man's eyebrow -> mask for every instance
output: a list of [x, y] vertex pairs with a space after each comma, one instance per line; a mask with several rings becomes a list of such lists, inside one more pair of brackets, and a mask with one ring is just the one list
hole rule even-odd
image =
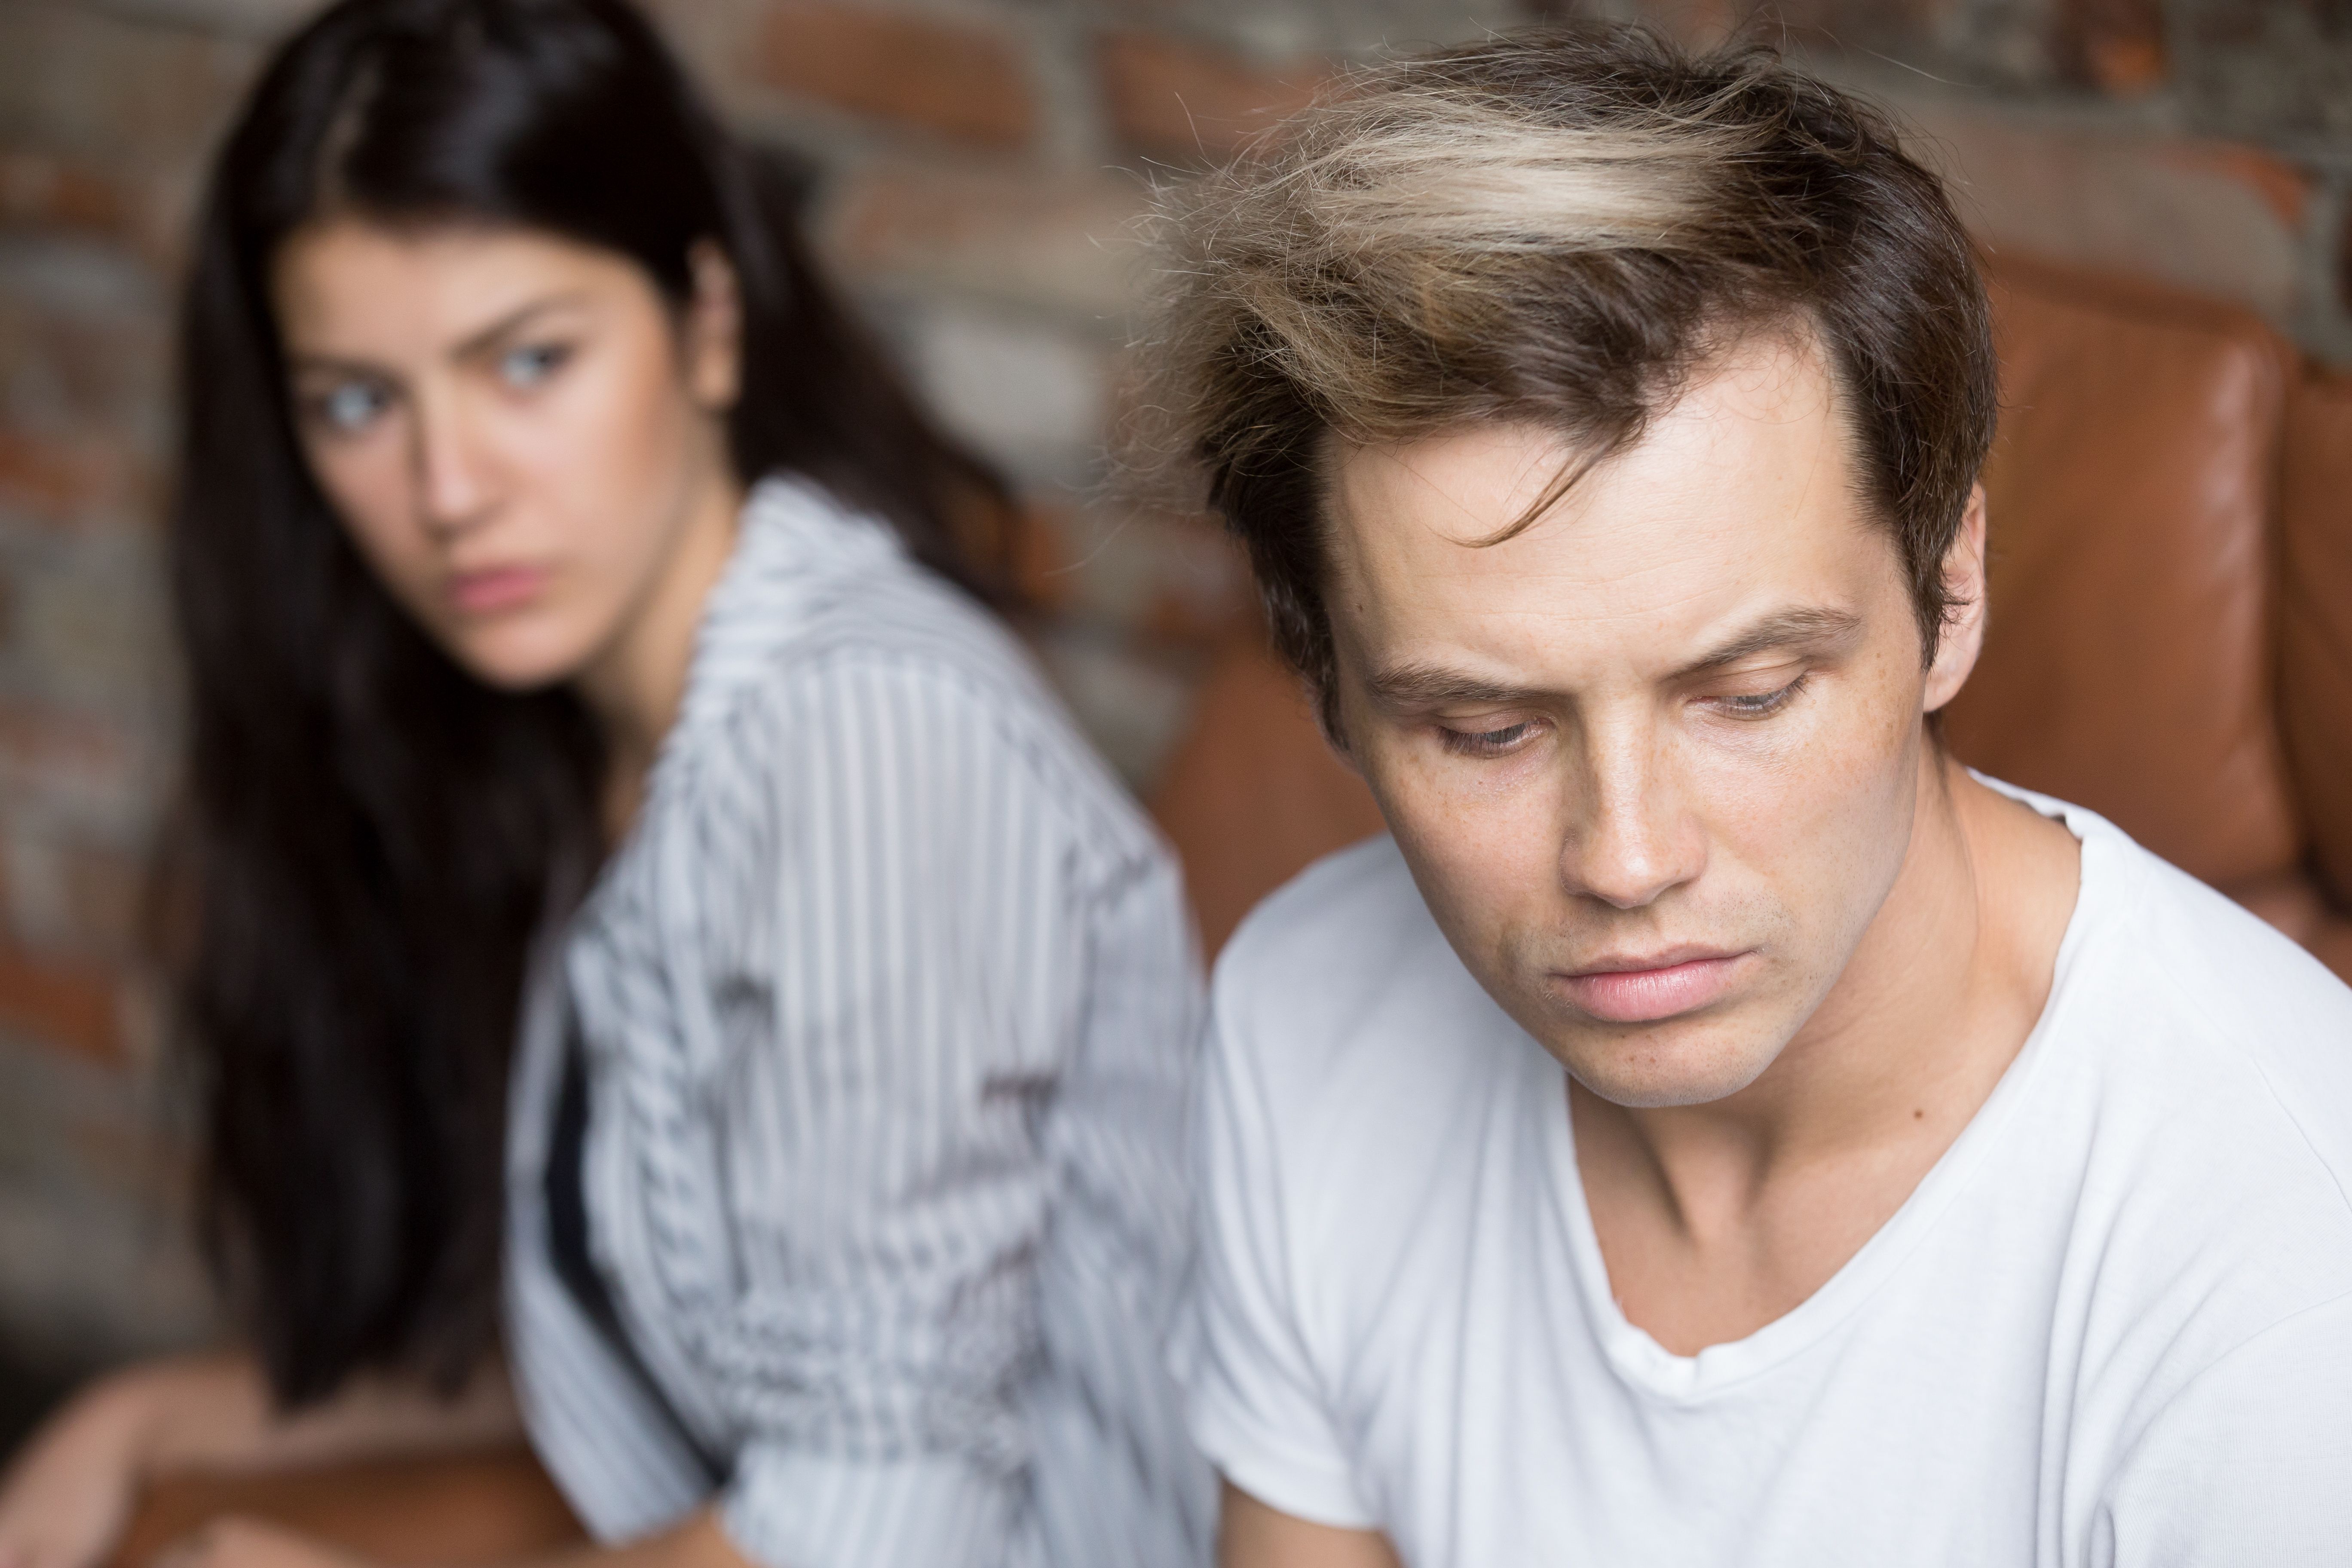
[[1851, 639], [1863, 626], [1862, 617], [1849, 612], [1821, 607], [1785, 610], [1769, 616], [1675, 672], [1678, 679], [1710, 674], [1756, 655], [1808, 644], [1839, 643]]
[[[1365, 680], [1370, 696], [1383, 708], [1399, 710], [1460, 705], [1509, 706], [1549, 700], [1553, 694], [1538, 689], [1490, 680], [1436, 665], [1403, 664], [1375, 670]], [[1849, 639], [1863, 627], [1862, 618], [1853, 613], [1825, 608], [1801, 608], [1774, 614], [1675, 673], [1682, 680], [1713, 672], [1755, 655], [1805, 644], [1833, 643]]]
[[1365, 682], [1372, 700], [1382, 707], [1396, 710], [1482, 704], [1507, 705], [1528, 701], [1541, 695], [1530, 689], [1486, 680], [1438, 666], [1405, 664], [1377, 670]]

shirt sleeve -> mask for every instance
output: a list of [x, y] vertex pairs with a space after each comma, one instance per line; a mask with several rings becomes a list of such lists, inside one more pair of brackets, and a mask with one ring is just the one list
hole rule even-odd
[[2256, 1336], [2192, 1380], [2151, 1424], [2118, 1467], [2095, 1517], [2090, 1562], [2116, 1568], [2206, 1568], [2260, 1563], [2265, 1568], [2319, 1568], [2352, 1558], [2352, 1298], [2342, 1298], [2300, 1312]]
[[1176, 1360], [1194, 1439], [1228, 1481], [1264, 1503], [1307, 1521], [1364, 1530], [1379, 1523], [1354, 1483], [1350, 1461], [1304, 1331], [1296, 1294], [1297, 1241], [1280, 1156], [1282, 1130], [1273, 1112], [1246, 1027], [1236, 1026], [1234, 998], [1248, 986], [1229, 956], [1217, 979], [1194, 1121], [1200, 1233], [1194, 1278]]
[[1087, 928], [1074, 902], [1076, 837], [1001, 698], [922, 660], [842, 655], [790, 682], [732, 754], [738, 800], [713, 785], [717, 815], [707, 848], [712, 994], [725, 1067], [709, 1099], [734, 1253], [732, 1289], [698, 1340], [740, 1439], [719, 1509], [722, 1526], [747, 1557], [775, 1568], [944, 1568], [999, 1561], [1022, 1521], [1028, 1440], [1018, 1405], [1040, 1345], [1037, 1265], [1056, 1181], [1045, 1129], [1087, 998]]

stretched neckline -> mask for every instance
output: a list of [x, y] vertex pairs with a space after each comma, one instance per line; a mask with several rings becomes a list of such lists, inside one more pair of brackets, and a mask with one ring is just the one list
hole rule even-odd
[[2049, 998], [2033, 1027], [1982, 1105], [1891, 1215], [1822, 1287], [1790, 1310], [1740, 1339], [1714, 1344], [1687, 1356], [1670, 1352], [1624, 1315], [1612, 1292], [1579, 1170], [1568, 1097], [1569, 1075], [1557, 1060], [1529, 1040], [1526, 1105], [1542, 1122], [1538, 1136], [1578, 1289], [1605, 1357], [1628, 1384], [1663, 1400], [1697, 1404], [1786, 1363], [1832, 1334], [1902, 1268], [1981, 1169], [2027, 1098], [2076, 1005], [2071, 982], [2095, 934], [2127, 900], [2131, 872], [2121, 833], [2095, 814], [1987, 779], [1987, 784], [2064, 824], [2081, 843], [2081, 885], [2056, 957]]

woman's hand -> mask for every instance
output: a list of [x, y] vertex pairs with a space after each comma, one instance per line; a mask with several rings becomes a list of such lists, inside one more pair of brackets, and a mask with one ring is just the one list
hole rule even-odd
[[502, 1363], [486, 1363], [465, 1389], [449, 1397], [399, 1376], [369, 1374], [353, 1378], [331, 1398], [290, 1415], [275, 1409], [265, 1379], [250, 1355], [230, 1352], [169, 1358], [136, 1365], [91, 1384], [29, 1441], [0, 1485], [0, 1568], [96, 1568], [118, 1542], [144, 1484], [156, 1476], [185, 1470], [247, 1472], [373, 1458], [457, 1451], [512, 1440], [521, 1436], [520, 1417]]
[[21, 1450], [0, 1486], [0, 1568], [94, 1568], [114, 1546], [131, 1515], [143, 1476], [149, 1418], [143, 1384], [118, 1377], [92, 1384], [51, 1418]]
[[162, 1552], [153, 1560], [152, 1568], [368, 1568], [362, 1558], [281, 1527], [256, 1520], [232, 1516], [212, 1521]]

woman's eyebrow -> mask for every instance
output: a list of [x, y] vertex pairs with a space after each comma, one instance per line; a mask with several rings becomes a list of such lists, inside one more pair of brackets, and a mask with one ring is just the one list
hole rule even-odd
[[[449, 353], [452, 359], [466, 360], [486, 353], [526, 326], [539, 315], [581, 302], [583, 296], [574, 291], [537, 298], [516, 307], [466, 336]], [[325, 353], [293, 351], [287, 355], [289, 372], [298, 374], [323, 373], [393, 376], [393, 372], [369, 360]]]
[[460, 359], [476, 357], [492, 349], [503, 340], [511, 336], [541, 314], [580, 302], [583, 296], [574, 290], [541, 297], [523, 303], [468, 335], [455, 347], [451, 357]]

